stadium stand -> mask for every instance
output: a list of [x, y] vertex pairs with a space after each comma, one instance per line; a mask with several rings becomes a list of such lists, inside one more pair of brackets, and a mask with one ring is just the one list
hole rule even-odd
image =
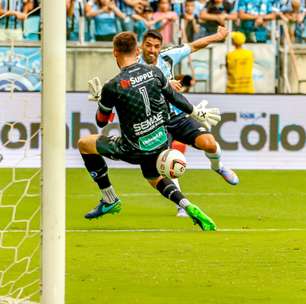
[[[166, 44], [177, 43], [179, 21], [185, 20], [188, 34], [186, 40], [195, 39], [215, 32], [218, 25], [225, 25], [231, 23], [233, 30], [243, 32], [246, 36], [247, 42], [253, 42], [267, 43], [271, 42], [272, 21], [283, 22], [287, 24], [292, 43], [306, 43], [306, 17], [305, 0], [192, 0], [161, 0], [157, 1], [141, 0], [66, 0], [67, 8], [67, 40], [81, 42], [110, 41], [115, 34], [124, 30], [131, 30], [136, 32], [140, 42], [144, 31], [150, 29], [157, 29], [163, 34]], [[11, 40], [39, 40], [40, 7], [40, 0], [12, 1], [0, 0], [0, 41]], [[195, 19], [188, 25], [191, 19]]]
[[[254, 76], [255, 92], [265, 93], [270, 92], [299, 92], [304, 91], [306, 76], [302, 68], [304, 60], [306, 36], [305, 0], [169, 0], [66, 0], [67, 22], [67, 42], [73, 53], [68, 52], [74, 59], [70, 61], [76, 64], [88, 55], [88, 62], [91, 53], [95, 52], [98, 58], [102, 58], [98, 51], [104, 52], [103, 64], [110, 65], [105, 57], [113, 36], [117, 33], [126, 30], [131, 30], [136, 32], [140, 44], [146, 30], [153, 29], [160, 31], [163, 35], [165, 47], [190, 42], [215, 32], [218, 25], [226, 25], [229, 30], [244, 33], [246, 37], [246, 47], [254, 52]], [[18, 47], [29, 46], [39, 47], [41, 26], [40, 9], [40, 0], [0, 0], [0, 42], [3, 47], [13, 45]], [[205, 91], [224, 92], [226, 83], [225, 54], [234, 48], [229, 37], [225, 42], [211, 47], [204, 52], [189, 59], [184, 71], [184, 63], [177, 68], [176, 75], [193, 75], [196, 85], [191, 88], [191, 92], [201, 92]], [[264, 50], [269, 67], [265, 70], [275, 70], [274, 74], [269, 76], [275, 79], [275, 84], [269, 83], [270, 89], [263, 89], [267, 85], [257, 72], [260, 65], [264, 68], [266, 64], [259, 49]], [[77, 90], [87, 89], [78, 83], [86, 83], [85, 79], [78, 80], [79, 76], [74, 72], [76, 68], [72, 66], [71, 70], [73, 74], [68, 82], [68, 89]], [[93, 66], [87, 71], [82, 65], [82, 77], [92, 77], [97, 71]], [[13, 63], [4, 61], [2, 74]], [[26, 73], [33, 75], [38, 71], [36, 64], [34, 69], [30, 68]], [[113, 75], [108, 71], [115, 71], [114, 67], [106, 71], [106, 79]], [[296, 85], [289, 84], [293, 78]], [[39, 84], [32, 86], [39, 89]], [[82, 56], [79, 52], [83, 47]], [[8, 52], [3, 48], [2, 53]]]

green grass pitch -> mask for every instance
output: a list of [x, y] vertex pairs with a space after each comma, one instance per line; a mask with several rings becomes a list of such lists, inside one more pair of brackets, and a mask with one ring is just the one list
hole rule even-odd
[[[206, 170], [188, 170], [181, 180], [182, 190], [193, 203], [197, 204], [216, 221], [219, 230], [215, 232], [203, 232], [188, 219], [177, 218], [175, 206], [160, 195], [145, 182], [138, 170], [128, 170], [110, 169], [110, 177], [123, 205], [121, 213], [117, 215], [108, 215], [98, 220], [87, 221], [83, 218], [84, 214], [95, 206], [100, 196], [99, 192], [84, 169], [68, 169], [67, 174], [67, 249], [66, 304], [98, 304], [102, 303], [123, 304], [192, 304], [291, 303], [297, 304], [306, 302], [306, 176], [304, 171], [238, 171], [241, 184], [234, 187], [227, 184], [214, 172]], [[2, 207], [10, 201], [15, 200], [24, 192], [25, 183], [19, 183], [4, 191], [0, 213], [0, 228], [5, 226], [5, 218], [9, 217], [9, 208]], [[38, 197], [25, 197], [17, 210], [18, 218], [27, 218], [35, 209]], [[11, 178], [11, 170], [1, 168], [0, 183], [1, 189]], [[9, 258], [0, 248], [0, 271]], [[37, 176], [30, 185], [29, 192], [37, 192], [39, 183]], [[20, 170], [17, 175], [17, 179], [31, 174], [32, 170]], [[31, 229], [38, 229], [39, 215], [31, 221]], [[15, 223], [10, 229], [22, 229], [22, 223]], [[32, 274], [31, 281], [40, 276], [38, 271]], [[7, 242], [17, 242], [15, 233]]]

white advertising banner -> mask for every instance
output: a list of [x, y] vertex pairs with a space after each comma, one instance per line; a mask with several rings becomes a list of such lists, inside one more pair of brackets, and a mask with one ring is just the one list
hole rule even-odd
[[[204, 98], [208, 100], [210, 105], [220, 107], [222, 114], [222, 122], [212, 131], [223, 149], [222, 160], [227, 166], [240, 169], [306, 169], [305, 131], [306, 127], [306, 96], [295, 96], [257, 95], [253, 96], [241, 95], [192, 95], [186, 95], [190, 101], [196, 104]], [[0, 93], [0, 138], [1, 142], [0, 155], [0, 167], [40, 167], [40, 161], [40, 97], [40, 93]], [[95, 123], [96, 104], [87, 101], [87, 93], [67, 93], [67, 154], [67, 167], [83, 167], [83, 163], [77, 149], [77, 142], [80, 137], [88, 134], [100, 132]], [[203, 152], [188, 147], [186, 156], [188, 163], [188, 168], [209, 168], [209, 163]], [[106, 135], [119, 135], [119, 123], [115, 118], [114, 122], [105, 127], [101, 132]], [[108, 161], [110, 167], [131, 167], [123, 162]]]

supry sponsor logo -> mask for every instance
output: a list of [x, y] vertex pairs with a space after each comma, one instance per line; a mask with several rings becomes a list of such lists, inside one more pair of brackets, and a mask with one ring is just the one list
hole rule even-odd
[[154, 78], [153, 71], [149, 71], [149, 72], [133, 77], [130, 78], [130, 82], [132, 86], [136, 86], [141, 83], [155, 79]]

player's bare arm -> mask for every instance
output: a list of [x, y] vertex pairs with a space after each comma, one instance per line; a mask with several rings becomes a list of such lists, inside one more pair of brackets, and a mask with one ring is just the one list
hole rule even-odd
[[198, 39], [189, 44], [191, 49], [191, 53], [195, 52], [208, 46], [209, 44], [222, 41], [226, 38], [229, 32], [226, 27], [220, 26], [219, 25], [217, 32], [214, 34]]

